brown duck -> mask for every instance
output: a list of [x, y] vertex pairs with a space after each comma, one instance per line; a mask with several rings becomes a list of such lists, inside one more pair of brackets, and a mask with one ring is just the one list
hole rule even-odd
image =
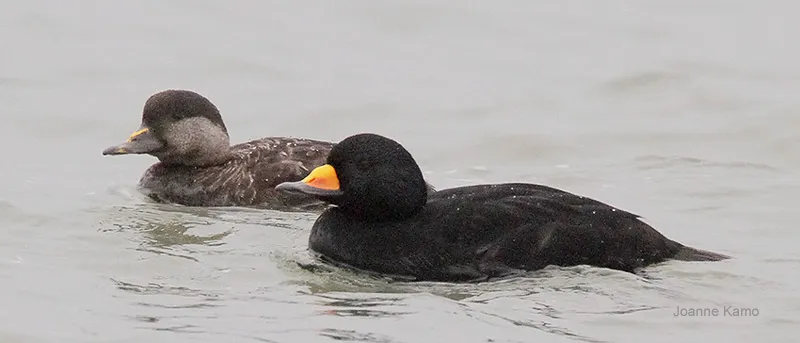
[[321, 209], [328, 206], [312, 196], [279, 192], [273, 188], [280, 183], [301, 180], [314, 168], [325, 163], [326, 157], [335, 143], [311, 139], [282, 137], [268, 137], [230, 146], [229, 135], [218, 109], [211, 101], [196, 92], [185, 90], [165, 90], [151, 96], [144, 105], [141, 127], [129, 136], [126, 142], [104, 149], [103, 155], [149, 154], [160, 160], [147, 169], [139, 181], [140, 190], [155, 201], [190, 206], [218, 207], [233, 206], [281, 209], [286, 208]]

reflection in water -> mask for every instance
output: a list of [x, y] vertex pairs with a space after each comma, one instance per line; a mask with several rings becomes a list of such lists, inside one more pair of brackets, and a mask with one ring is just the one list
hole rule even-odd
[[211, 292], [206, 290], [200, 290], [183, 287], [166, 286], [154, 283], [150, 283], [146, 285], [140, 285], [113, 279], [110, 280], [118, 287], [118, 289], [140, 295], [175, 295], [185, 297], [200, 297], [206, 300], [212, 301], [219, 298], [220, 294]]
[[335, 340], [342, 341], [365, 342], [386, 343], [397, 342], [388, 336], [371, 333], [362, 333], [352, 330], [345, 330], [328, 328], [320, 331], [320, 335], [326, 337], [331, 338]]
[[190, 226], [180, 223], [174, 223], [156, 224], [151, 224], [143, 228], [142, 232], [148, 236], [151, 240], [150, 244], [157, 247], [167, 247], [175, 245], [194, 244], [201, 244], [210, 246], [221, 245], [220, 240], [232, 232], [229, 230], [221, 233], [208, 236], [203, 236], [188, 234], [185, 233], [190, 229]]
[[146, 224], [159, 224], [171, 221], [189, 225], [211, 225], [215, 223], [223, 223], [271, 226], [286, 229], [296, 230], [298, 221], [314, 220], [319, 214], [298, 211], [294, 212], [255, 209], [239, 207], [221, 207], [217, 208], [193, 207], [169, 204], [163, 204], [146, 202], [125, 206], [120, 205], [112, 207], [103, 206], [89, 211], [106, 213], [110, 218], [109, 223], [101, 222], [101, 231], [115, 231], [108, 225], [116, 227], [120, 231], [136, 228]]
[[[136, 239], [140, 244], [137, 250], [166, 255], [197, 261], [196, 252], [192, 247], [219, 247], [225, 244], [225, 239], [237, 230], [237, 226], [257, 226], [269, 230], [280, 229], [294, 231], [302, 229], [297, 223], [317, 218], [315, 213], [273, 211], [237, 207], [215, 208], [194, 207], [147, 202], [129, 205], [108, 207], [104, 206], [94, 208], [91, 212], [100, 212], [105, 219], [98, 222], [98, 230], [102, 232], [137, 232]], [[226, 253], [217, 249], [206, 253]]]
[[[252, 259], [270, 265], [274, 259], [292, 253], [268, 251], [269, 246], [259, 241], [275, 245], [275, 239], [283, 236], [303, 235], [301, 223], [307, 216], [316, 217], [305, 213], [287, 213], [241, 208], [198, 208], [148, 203], [130, 205], [95, 208], [101, 219], [96, 226], [101, 233], [125, 236], [136, 244], [132, 250], [159, 255], [142, 260], [157, 267], [174, 263], [211, 273], [218, 288], [213, 289], [208, 278], [200, 278], [189, 281], [179, 279], [182, 273], [191, 271], [174, 270], [165, 274], [155, 272], [142, 282], [130, 282], [127, 275], [117, 275], [111, 280], [120, 292], [119, 297], [125, 298], [135, 308], [125, 316], [144, 329], [179, 333], [208, 335], [214, 333], [203, 329], [202, 322], [218, 320], [227, 309], [256, 304], [266, 306], [247, 320], [270, 320], [260, 312], [284, 301], [296, 306], [297, 300], [289, 297], [263, 296], [258, 294], [276, 294], [276, 289], [258, 287], [270, 282], [267, 275], [261, 274], [255, 264], [244, 259]], [[253, 251], [242, 251], [243, 245], [228, 249], [229, 240], [246, 242]], [[242, 277], [265, 277], [252, 283], [257, 287], [250, 288], [244, 283]], [[172, 256], [195, 262], [188, 266], [184, 263], [162, 258]], [[235, 286], [227, 283], [232, 277], [239, 281]], [[220, 261], [215, 265], [208, 265], [212, 258]], [[237, 335], [232, 332], [224, 332], [225, 336]], [[250, 341], [262, 338], [246, 336]], [[247, 268], [237, 268], [246, 264]]]
[[191, 256], [192, 251], [188, 246], [199, 245], [210, 247], [224, 245], [223, 239], [232, 233], [232, 229], [226, 230], [205, 235], [188, 233], [192, 230], [208, 227], [212, 227], [213, 222], [200, 216], [213, 217], [212, 213], [203, 209], [174, 210], [168, 213], [162, 209], [157, 209], [158, 205], [145, 204], [137, 206], [117, 208], [111, 220], [101, 222], [100, 232], [116, 232], [135, 231], [140, 233], [141, 242], [138, 250], [161, 254], [197, 261], [195, 257]]
[[315, 303], [319, 304], [326, 309], [320, 313], [327, 315], [346, 317], [367, 317], [380, 318], [397, 317], [412, 314], [410, 310], [402, 311], [390, 310], [391, 308], [406, 307], [404, 303], [404, 297], [400, 296], [391, 297], [387, 296], [383, 296], [377, 297], [373, 295], [366, 298], [338, 297], [331, 295], [317, 295]]
[[139, 250], [189, 259], [198, 263], [199, 260], [187, 254], [179, 254], [170, 252], [173, 246], [180, 246], [196, 244], [210, 246], [217, 246], [225, 244], [221, 240], [230, 234], [233, 231], [229, 230], [223, 232], [206, 236], [187, 234], [185, 233], [192, 227], [183, 223], [171, 222], [173, 223], [156, 224], [152, 223], [145, 226], [140, 230], [148, 240], [142, 244]]
[[[314, 302], [323, 308], [319, 314], [343, 317], [395, 318], [415, 315], [421, 310], [413, 302], [421, 295], [428, 294], [443, 300], [447, 306], [440, 311], [468, 317], [472, 320], [499, 327], [525, 327], [542, 332], [585, 342], [604, 342], [570, 327], [574, 317], [627, 315], [633, 313], [668, 308], [670, 303], [654, 303], [653, 299], [667, 295], [673, 296], [675, 292], [655, 284], [652, 277], [583, 266], [567, 268], [548, 268], [530, 273], [525, 277], [509, 278], [478, 284], [454, 284], [431, 282], [404, 282], [392, 281], [333, 267], [326, 268], [322, 265], [316, 265], [295, 284], [305, 286], [301, 293], [313, 296]], [[367, 332], [334, 331], [330, 334], [350, 340], [369, 337]], [[552, 304], [553, 297], [561, 300], [558, 306]]]
[[157, 331], [168, 331], [178, 333], [204, 333], [205, 331], [201, 329], [196, 325], [185, 324], [187, 325], [182, 325], [166, 327], [158, 327], [153, 329]]
[[[174, 324], [174, 319], [186, 317], [186, 310], [195, 313], [190, 317], [195, 319], [200, 318], [212, 319], [218, 316], [209, 310], [223, 306], [221, 299], [223, 294], [185, 287], [170, 286], [154, 283], [149, 283], [145, 285], [140, 285], [115, 279], [111, 279], [117, 288], [139, 299], [142, 295], [148, 298], [133, 301], [132, 304], [138, 306], [137, 314], [126, 316], [133, 321], [148, 324], [146, 328], [159, 331], [188, 332], [201, 332], [195, 324]], [[209, 313], [204, 315], [199, 313]]]

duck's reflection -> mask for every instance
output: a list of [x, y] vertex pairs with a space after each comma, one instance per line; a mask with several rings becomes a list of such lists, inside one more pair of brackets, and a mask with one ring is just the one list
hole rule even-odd
[[107, 232], [133, 232], [137, 233], [135, 240], [140, 242], [136, 250], [182, 258], [194, 261], [199, 261], [196, 257], [192, 256], [195, 251], [193, 247], [214, 247], [224, 245], [224, 239], [232, 233], [234, 229], [229, 225], [221, 225], [218, 214], [205, 209], [189, 208], [157, 204], [136, 204], [138, 205], [117, 207], [112, 211], [114, 215], [100, 223], [100, 231]]

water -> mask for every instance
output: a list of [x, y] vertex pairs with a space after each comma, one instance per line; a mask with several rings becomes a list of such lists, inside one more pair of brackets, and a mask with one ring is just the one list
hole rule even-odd
[[[708, 342], [793, 342], [800, 330], [800, 261], [795, 234], [800, 104], [800, 48], [795, 39], [800, 27], [793, 2], [711, 1], [483, 1], [144, 1], [132, 2], [35, 0], [4, 3], [0, 16], [0, 108], [4, 121], [0, 142], [5, 163], [0, 185], [0, 342], [535, 342]], [[335, 140], [367, 130], [400, 140], [415, 156], [431, 182], [440, 188], [484, 182], [523, 181], [548, 184], [613, 204], [641, 215], [667, 236], [689, 245], [733, 255], [736, 259], [718, 263], [668, 263], [651, 268], [642, 277], [594, 268], [545, 269], [526, 278], [473, 285], [391, 283], [337, 270], [307, 271], [296, 266], [311, 261], [304, 247], [314, 215], [240, 209], [194, 209], [148, 203], [134, 188], [139, 176], [154, 159], [146, 156], [104, 157], [99, 152], [136, 130], [145, 98], [166, 88], [191, 88], [219, 105], [234, 142], [275, 134]], [[719, 309], [719, 316], [674, 317], [675, 307]], [[724, 306], [754, 309], [758, 316], [724, 317]]]

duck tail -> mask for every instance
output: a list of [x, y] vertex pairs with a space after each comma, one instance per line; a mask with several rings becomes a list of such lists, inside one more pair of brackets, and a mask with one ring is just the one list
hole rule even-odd
[[677, 260], [686, 261], [719, 261], [732, 258], [729, 256], [718, 253], [694, 248], [686, 246], [682, 246], [684, 247], [680, 248], [673, 258], [673, 259]]

